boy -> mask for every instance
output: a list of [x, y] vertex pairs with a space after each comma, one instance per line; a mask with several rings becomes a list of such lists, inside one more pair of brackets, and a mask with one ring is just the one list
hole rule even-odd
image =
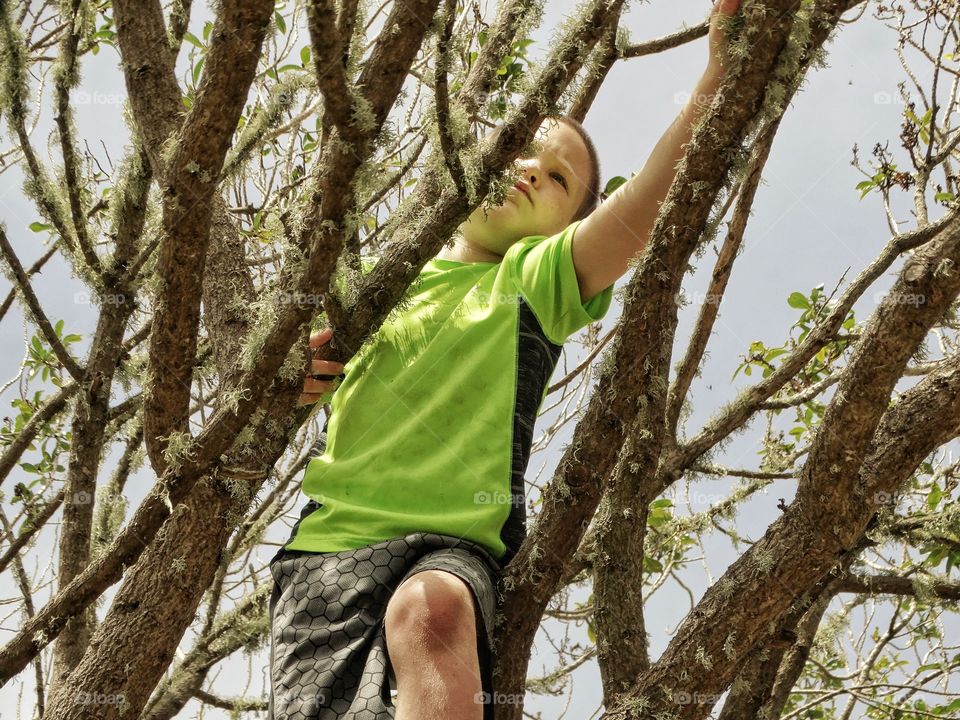
[[[367, 346], [344, 366], [315, 360], [314, 373], [347, 374], [334, 395], [323, 455], [310, 460], [302, 487], [311, 498], [285, 547], [270, 564], [278, 585], [274, 614], [274, 705], [276, 717], [389, 718], [391, 674], [400, 686], [396, 718], [480, 719], [492, 713], [490, 660], [496, 580], [525, 537], [524, 474], [539, 404], [566, 337], [605, 314], [611, 300], [612, 286], [582, 302], [569, 249], [577, 223], [591, 211], [599, 194], [600, 169], [592, 144], [575, 120], [549, 120], [542, 153], [524, 162], [524, 177], [484, 219], [482, 205], [460, 227], [452, 248], [445, 248], [424, 267], [403, 311], [391, 315]], [[308, 378], [302, 403], [313, 402], [332, 386]], [[329, 329], [311, 339], [313, 346], [330, 340]]]
[[[333, 720], [485, 720], [493, 717], [492, 658], [496, 582], [525, 536], [524, 473], [528, 458], [535, 418], [564, 341], [577, 330], [603, 317], [611, 302], [613, 284], [644, 245], [692, 128], [722, 76], [718, 52], [723, 33], [711, 22], [711, 61], [691, 100], [655, 148], [643, 169], [595, 212], [601, 172], [592, 143], [575, 120], [547, 118], [541, 153], [521, 162], [522, 178], [500, 205], [486, 212], [479, 206], [459, 228], [453, 243], [425, 265], [401, 309], [391, 314], [363, 349], [346, 364], [314, 360], [312, 373], [346, 376], [333, 397], [330, 421], [304, 474], [303, 490], [310, 498], [288, 540], [269, 564], [276, 585], [271, 600], [271, 718]], [[331, 383], [307, 378], [300, 404], [314, 402], [333, 391]], [[718, 0], [713, 15], [736, 13], [738, 0]], [[310, 338], [314, 348], [330, 340], [330, 328]], [[399, 694], [395, 709], [389, 693], [395, 683]]]

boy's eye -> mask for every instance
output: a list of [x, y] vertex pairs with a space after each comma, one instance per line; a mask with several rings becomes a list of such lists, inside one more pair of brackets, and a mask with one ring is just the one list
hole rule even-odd
[[561, 183], [566, 189], [567, 185], [565, 178], [560, 174], [560, 173], [554, 172], [551, 176], [557, 177]]

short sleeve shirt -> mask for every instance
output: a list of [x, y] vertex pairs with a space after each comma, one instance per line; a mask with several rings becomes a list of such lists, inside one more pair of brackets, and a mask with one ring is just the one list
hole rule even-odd
[[528, 461], [535, 420], [565, 339], [605, 315], [611, 303], [612, 285], [585, 303], [581, 300], [570, 248], [579, 220], [553, 236], [527, 236], [510, 247], [500, 263], [465, 263], [435, 258], [427, 263], [403, 299], [368, 342], [345, 366], [345, 378], [333, 396], [325, 452], [308, 462], [302, 491], [321, 506], [300, 521], [288, 550], [333, 551], [351, 549], [415, 532], [431, 532], [469, 539], [486, 547], [501, 562], [508, 562], [525, 536], [524, 472]]

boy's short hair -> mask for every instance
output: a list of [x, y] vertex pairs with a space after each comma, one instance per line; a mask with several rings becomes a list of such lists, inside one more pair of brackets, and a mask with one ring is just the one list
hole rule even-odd
[[577, 131], [586, 146], [590, 160], [591, 168], [591, 174], [585, 183], [587, 192], [585, 198], [576, 212], [571, 222], [583, 219], [599, 206], [600, 200], [600, 193], [601, 171], [598, 153], [592, 140], [579, 121], [568, 115], [560, 115], [554, 119], [565, 124]]

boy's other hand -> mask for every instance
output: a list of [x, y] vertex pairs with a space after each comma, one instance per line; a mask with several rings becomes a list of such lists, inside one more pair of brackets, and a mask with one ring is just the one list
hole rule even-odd
[[741, 0], [716, 0], [713, 6], [710, 17], [709, 37], [710, 55], [708, 67], [718, 74], [723, 72], [726, 60], [727, 44], [726, 20], [737, 14], [741, 4]]
[[[311, 359], [311, 368], [305, 379], [303, 390], [297, 402], [297, 407], [315, 403], [324, 395], [332, 391], [335, 377], [343, 373], [344, 365], [340, 362]], [[309, 337], [309, 345], [312, 350], [320, 347], [330, 341], [333, 333], [332, 328], [327, 327]], [[318, 380], [317, 376], [321, 376]]]

